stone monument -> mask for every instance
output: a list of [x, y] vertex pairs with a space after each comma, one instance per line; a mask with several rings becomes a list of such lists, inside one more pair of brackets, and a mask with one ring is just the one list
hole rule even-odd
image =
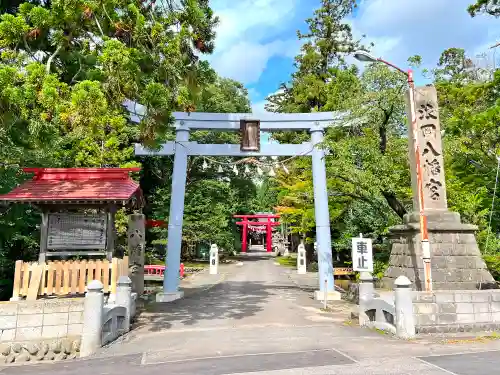
[[145, 218], [143, 214], [133, 214], [129, 216], [127, 236], [128, 238], [129, 262], [129, 275], [132, 282], [132, 291], [136, 293], [140, 296], [144, 293], [144, 279], [145, 245]]
[[282, 234], [282, 233], [276, 231], [272, 233], [272, 243], [273, 251], [275, 251], [276, 255], [280, 256], [284, 254], [285, 250], [284, 238]]
[[[418, 136], [423, 185], [424, 213], [427, 217], [429, 238], [431, 253], [431, 272], [434, 290], [464, 290], [477, 289], [494, 281], [481, 256], [475, 237], [476, 226], [462, 223], [458, 213], [449, 211], [447, 205], [444, 166], [436, 89], [433, 85], [415, 88], [415, 106], [417, 118]], [[385, 273], [383, 282], [386, 287], [392, 288], [396, 278], [403, 275], [409, 278], [417, 290], [424, 290], [424, 267], [422, 255], [419, 219], [419, 212], [415, 211], [404, 216], [403, 224], [390, 228], [390, 235], [392, 246], [388, 269]], [[411, 121], [409, 121], [409, 149], [414, 211], [418, 206], [417, 173], [413, 139], [411, 135]]]

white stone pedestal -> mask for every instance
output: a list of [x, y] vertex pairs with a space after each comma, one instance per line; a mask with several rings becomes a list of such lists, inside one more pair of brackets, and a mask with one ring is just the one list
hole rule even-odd
[[156, 302], [158, 303], [162, 303], [171, 302], [180, 299], [184, 297], [184, 292], [182, 291], [177, 291], [179, 292], [161, 293], [156, 294]]
[[[326, 294], [327, 301], [330, 301], [341, 300], [341, 293], [337, 291], [331, 291]], [[318, 301], [324, 301], [325, 293], [322, 291], [317, 290], [317, 291], [314, 292], [314, 299]]]
[[219, 258], [218, 251], [218, 247], [215, 243], [211, 245], [210, 256], [210, 266], [209, 273], [212, 275], [217, 275], [218, 273], [218, 268]]
[[297, 263], [297, 273], [300, 274], [305, 274], [307, 273], [306, 262], [306, 252], [305, 247], [303, 243], [301, 243], [298, 248]]

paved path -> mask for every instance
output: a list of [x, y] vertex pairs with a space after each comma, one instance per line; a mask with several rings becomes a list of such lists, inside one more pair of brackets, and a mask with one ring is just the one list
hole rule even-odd
[[[35, 365], [0, 369], [0, 374], [73, 375], [137, 375], [141, 374], [210, 375], [238, 374], [277, 375], [337, 374], [348, 375], [447, 375], [490, 375], [497, 372], [500, 365], [500, 352], [485, 352], [485, 350], [500, 350], [500, 342], [457, 344], [444, 345], [429, 337], [412, 342], [401, 341], [385, 335], [346, 324], [348, 308], [344, 302], [338, 303], [335, 313], [325, 313], [320, 310], [321, 305], [311, 299], [307, 288], [300, 287], [300, 280], [289, 278], [291, 271], [275, 264], [273, 260], [265, 257], [248, 256], [241, 265], [222, 266], [218, 276], [202, 275], [194, 278], [187, 287], [187, 297], [174, 303], [158, 305], [144, 313], [136, 329], [123, 339], [104, 349], [97, 358], [50, 365]], [[460, 352], [474, 353], [448, 356]], [[217, 281], [222, 281], [209, 289]]]

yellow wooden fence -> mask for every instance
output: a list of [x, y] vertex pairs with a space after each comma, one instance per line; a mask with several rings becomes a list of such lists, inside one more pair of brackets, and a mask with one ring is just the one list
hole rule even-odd
[[128, 258], [126, 255], [123, 259], [113, 258], [111, 262], [107, 260], [86, 260], [64, 261], [51, 261], [39, 264], [38, 262], [29, 263], [18, 260], [15, 265], [15, 271], [13, 293], [14, 298], [26, 297], [30, 300], [36, 299], [40, 296], [64, 296], [84, 294], [88, 283], [93, 280], [100, 280], [103, 284], [105, 293], [115, 293], [118, 279], [121, 276], [128, 276]]

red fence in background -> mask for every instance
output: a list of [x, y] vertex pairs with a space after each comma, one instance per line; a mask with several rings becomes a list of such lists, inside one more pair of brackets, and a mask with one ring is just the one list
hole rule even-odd
[[164, 220], [160, 220], [148, 219], [144, 221], [146, 226], [151, 228], [160, 227], [164, 227], [166, 226], [166, 222]]
[[[163, 265], [145, 265], [144, 267], [145, 275], [157, 276], [162, 277], [164, 276], [165, 266]], [[180, 277], [184, 277], [184, 265], [182, 262], [180, 265]]]

